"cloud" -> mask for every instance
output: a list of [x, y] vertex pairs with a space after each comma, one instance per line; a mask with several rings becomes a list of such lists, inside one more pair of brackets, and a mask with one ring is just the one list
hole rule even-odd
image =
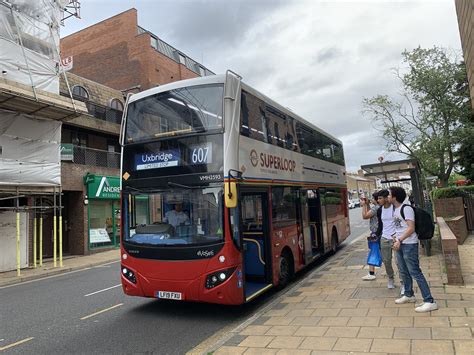
[[63, 35], [114, 15], [131, 7], [137, 7], [140, 25], [217, 73], [231, 69], [243, 76], [245, 82], [284, 106], [342, 140], [345, 146], [346, 163], [349, 170], [356, 171], [361, 165], [373, 163], [385, 148], [384, 140], [373, 128], [370, 120], [362, 115], [362, 99], [380, 94], [397, 95], [400, 90], [400, 81], [393, 73], [393, 69], [401, 65], [401, 51], [421, 47], [442, 46], [460, 51], [459, 31], [453, 0], [384, 1], [380, 0], [349, 1], [289, 0], [230, 0], [119, 1], [82, 2], [83, 25], [79, 26], [77, 20], [68, 20]]

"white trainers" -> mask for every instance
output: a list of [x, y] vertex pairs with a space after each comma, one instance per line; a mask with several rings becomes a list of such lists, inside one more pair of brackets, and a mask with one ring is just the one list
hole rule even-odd
[[394, 279], [388, 279], [388, 281], [387, 288], [389, 289], [393, 289], [395, 288]]
[[366, 276], [362, 277], [362, 280], [367, 281], [371, 281], [376, 279], [376, 276], [375, 275], [367, 274]]
[[416, 312], [420, 313], [433, 311], [438, 310], [438, 306], [436, 302], [431, 303], [429, 302], [424, 302], [423, 304], [415, 308], [415, 312]]
[[395, 300], [396, 305], [397, 304], [414, 303], [416, 302], [416, 300], [415, 296], [408, 297], [404, 295], [403, 296]]

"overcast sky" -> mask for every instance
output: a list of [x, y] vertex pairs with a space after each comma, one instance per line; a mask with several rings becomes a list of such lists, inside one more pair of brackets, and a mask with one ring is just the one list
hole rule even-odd
[[[438, 46], [461, 51], [457, 19], [453, 0], [364, 0], [282, 0], [145, 0], [141, 1], [115, 0], [81, 0], [81, 19], [69, 18], [61, 29], [61, 37], [70, 34], [133, 7], [138, 10], [138, 20], [140, 25], [216, 73], [223, 73], [229, 68], [241, 75], [248, 84], [343, 141], [348, 171], [356, 171], [361, 165], [375, 163], [384, 149], [383, 140], [373, 128], [370, 120], [362, 115], [361, 99], [379, 94], [397, 95], [400, 91], [400, 82], [393, 74], [393, 68], [401, 66], [401, 52], [405, 49]], [[393, 154], [385, 154], [386, 161], [400, 158]]]

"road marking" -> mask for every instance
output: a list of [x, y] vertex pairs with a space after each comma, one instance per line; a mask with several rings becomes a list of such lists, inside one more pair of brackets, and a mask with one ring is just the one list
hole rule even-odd
[[120, 262], [120, 260], [115, 260], [117, 261], [114, 261], [103, 264], [97, 266], [93, 266], [93, 268], [109, 267], [109, 265], [114, 264]]
[[124, 304], [122, 303], [120, 303], [116, 305], [102, 310], [81, 318], [80, 319], [80, 320], [84, 320], [95, 316], [97, 315], [108, 311], [121, 306]]
[[2, 351], [13, 347], [24, 343], [29, 341], [33, 339], [34, 339], [34, 337], [30, 337], [25, 339], [24, 339], [14, 343], [1, 347], [0, 346], [0, 351]]
[[120, 284], [110, 287], [94, 292], [84, 295], [84, 297], [86, 297], [100, 293], [117, 287], [119, 287], [123, 284]]

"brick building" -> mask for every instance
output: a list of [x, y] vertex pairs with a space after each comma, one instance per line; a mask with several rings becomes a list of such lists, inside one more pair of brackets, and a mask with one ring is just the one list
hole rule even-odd
[[153, 34], [138, 25], [136, 9], [133, 8], [68, 36], [61, 39], [61, 54], [63, 58], [73, 56], [73, 73], [125, 92], [132, 92], [141, 91], [159, 85], [179, 80], [214, 74], [202, 65], [191, 59], [182, 52], [166, 43]]
[[474, 14], [474, 1], [470, 0], [455, 0], [458, 21], [461, 41], [469, 84], [472, 107], [474, 108], [474, 34], [473, 30]]

